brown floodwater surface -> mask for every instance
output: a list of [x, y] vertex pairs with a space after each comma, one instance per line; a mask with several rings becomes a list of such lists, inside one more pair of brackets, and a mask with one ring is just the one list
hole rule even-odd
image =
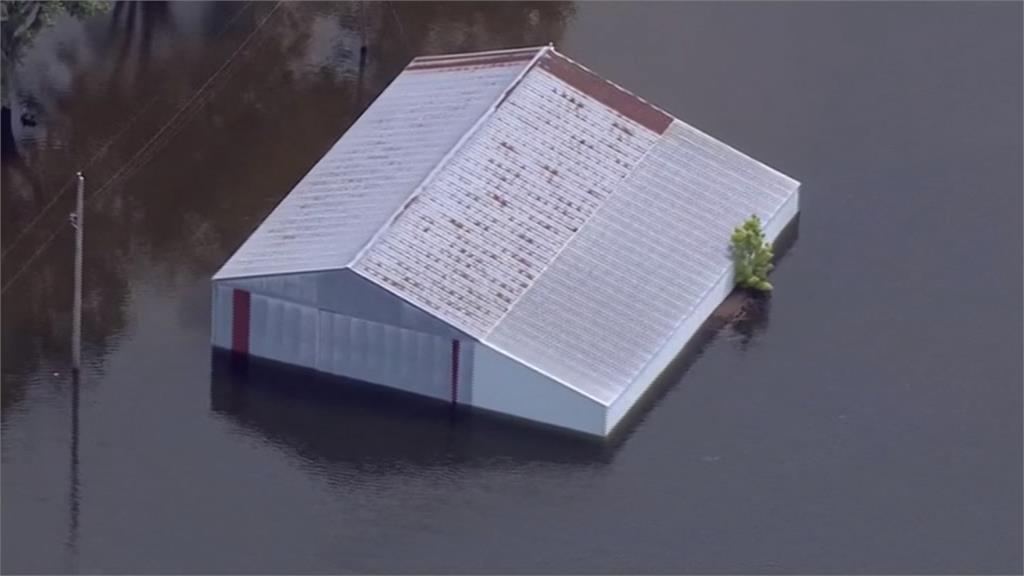
[[[123, 2], [83, 21], [62, 16], [35, 38], [12, 75], [14, 143], [2, 160], [2, 571], [139, 573], [540, 572], [1021, 573], [1022, 567], [1022, 47], [1021, 3], [366, 3], [367, 66], [361, 70], [362, 4]], [[210, 276], [414, 55], [548, 44], [710, 134], [802, 181], [799, 232], [770, 277], [777, 290], [768, 300], [730, 301], [610, 442], [603, 443], [440, 406], [294, 370], [255, 365], [241, 373], [210, 354]], [[83, 373], [78, 389], [70, 379], [73, 173], [80, 168], [87, 177]]]

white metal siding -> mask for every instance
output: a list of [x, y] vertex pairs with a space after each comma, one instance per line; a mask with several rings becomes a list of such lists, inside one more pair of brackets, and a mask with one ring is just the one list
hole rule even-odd
[[320, 339], [316, 368], [320, 371], [374, 383], [444, 400], [451, 399], [452, 339], [403, 329], [389, 325], [322, 311], [319, 315]]
[[[451, 397], [453, 336], [431, 334], [318, 309], [314, 307], [250, 291], [250, 320], [249, 355], [305, 367], [449, 401]], [[213, 344], [226, 349], [232, 349], [233, 292], [242, 288], [215, 283], [213, 287]], [[471, 398], [470, 384], [473, 372], [473, 349], [467, 341], [460, 345], [458, 401], [465, 403]], [[271, 282], [263, 286], [276, 287]]]
[[317, 309], [278, 299], [253, 294], [250, 298], [250, 326], [249, 351], [251, 355], [310, 368], [315, 368], [318, 334]]
[[233, 288], [213, 282], [212, 287], [211, 334], [211, 341], [213, 345], [221, 348], [230, 349], [232, 344]]
[[357, 318], [388, 324], [407, 329], [452, 338], [466, 337], [463, 333], [349, 269], [279, 275], [264, 277], [242, 278], [219, 281], [222, 285], [242, 288], [252, 293], [281, 299]]
[[604, 435], [606, 407], [585, 396], [566, 387], [502, 353], [482, 344], [474, 344], [471, 405], [494, 411], [595, 435]]
[[799, 211], [799, 204], [800, 192], [798, 187], [789, 198], [769, 220], [764, 225], [764, 231], [766, 238], [773, 242], [777, 241], [779, 236], [785, 228], [795, 218]]
[[218, 281], [219, 284], [243, 289], [252, 293], [317, 307], [320, 298], [318, 277], [318, 273], [298, 273], [267, 276], [251, 277]]
[[754, 213], [766, 221], [794, 194], [799, 184], [676, 120], [636, 170], [558, 256], [542, 276], [520, 299], [485, 341], [609, 405], [624, 391], [675, 330], [679, 323], [694, 312], [731, 263], [728, 240], [733, 229]]

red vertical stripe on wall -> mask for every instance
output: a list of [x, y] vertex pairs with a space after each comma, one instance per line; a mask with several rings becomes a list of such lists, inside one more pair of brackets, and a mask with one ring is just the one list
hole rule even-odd
[[242, 290], [234, 290], [233, 295], [232, 324], [232, 350], [237, 353], [247, 355], [249, 351], [250, 321], [250, 292]]
[[459, 360], [460, 346], [460, 341], [456, 340], [452, 340], [452, 368], [451, 397], [451, 401], [453, 404], [457, 403], [458, 397]]

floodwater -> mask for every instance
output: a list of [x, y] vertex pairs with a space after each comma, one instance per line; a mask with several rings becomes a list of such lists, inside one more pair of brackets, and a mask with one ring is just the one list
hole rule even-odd
[[[359, 73], [360, 10], [355, 4], [123, 4], [83, 22], [61, 18], [28, 48], [14, 77], [16, 157], [2, 160], [2, 568], [3, 572], [836, 572], [1019, 573], [1022, 569], [1022, 5], [1018, 3], [806, 3], [368, 4], [368, 67]], [[549, 43], [698, 127], [804, 182], [798, 235], [771, 277], [777, 293], [740, 322], [715, 322], [614, 440], [604, 443], [414, 401], [284, 370], [223, 371], [209, 350], [209, 276], [415, 54]], [[83, 377], [77, 392], [68, 374], [72, 259], [70, 176], [83, 167], [87, 178]]]

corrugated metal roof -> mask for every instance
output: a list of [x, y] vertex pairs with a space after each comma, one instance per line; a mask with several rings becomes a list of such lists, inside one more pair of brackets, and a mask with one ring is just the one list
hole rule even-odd
[[[634, 97], [588, 73], [555, 54], [546, 53], [476, 133], [393, 222], [390, 227], [352, 267], [361, 274], [479, 338], [489, 332], [506, 311], [537, 278], [566, 243], [609, 197], [659, 137], [659, 133], [637, 121], [646, 119], [636, 111], [653, 110]], [[606, 105], [594, 95], [619, 104], [630, 116]], [[664, 114], [656, 111], [645, 116], [648, 121]], [[562, 77], [571, 75], [577, 81], [570, 85]]]
[[730, 265], [729, 238], [733, 229], [753, 213], [767, 221], [797, 189], [798, 183], [681, 122], [674, 122], [646, 158], [587, 223], [485, 339], [488, 343], [608, 405], [623, 391]]
[[424, 67], [418, 58], [379, 97], [298, 184], [219, 271], [214, 279], [311, 271], [345, 267], [384, 224], [447, 153], [517, 77], [540, 47], [497, 54], [501, 58], [446, 58], [442, 67]]
[[728, 238], [733, 228], [754, 212], [766, 220], [797, 190], [798, 183], [681, 122], [549, 48], [418, 57], [307, 176], [214, 278], [347, 267], [416, 306], [602, 403], [610, 404], [630, 383], [729, 265]]

